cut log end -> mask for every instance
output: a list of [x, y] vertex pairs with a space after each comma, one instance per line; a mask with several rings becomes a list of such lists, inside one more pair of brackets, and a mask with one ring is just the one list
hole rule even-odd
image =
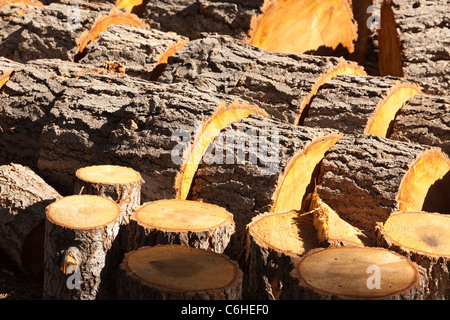
[[384, 98], [379, 102], [371, 118], [368, 121], [364, 133], [376, 135], [383, 137], [388, 137], [390, 128], [394, 120], [397, 113], [404, 104], [407, 101], [417, 95], [422, 93], [420, 86], [412, 83], [404, 82], [399, 82], [392, 87], [386, 94]]
[[92, 183], [105, 184], [124, 184], [139, 183], [141, 180], [141, 175], [136, 171], [128, 167], [112, 165], [98, 165], [96, 166], [90, 166], [81, 168], [76, 171], [76, 177], [81, 180]]
[[[177, 298], [198, 296], [236, 299], [240, 298], [242, 274], [236, 262], [231, 260], [227, 256], [209, 251], [178, 245], [159, 245], [151, 247], [142, 247], [137, 250], [127, 253], [119, 268], [125, 272], [126, 281], [137, 283], [141, 286], [157, 293], [143, 297], [139, 299], [166, 298]], [[228, 294], [233, 291], [237, 296]]]
[[[307, 193], [316, 168], [323, 158], [326, 151], [332, 147], [342, 136], [340, 133], [333, 133], [325, 136], [316, 138], [299, 152], [293, 156], [282, 175], [280, 175], [278, 185], [273, 195], [273, 204], [270, 212], [276, 212], [290, 210], [301, 210], [303, 205], [303, 201]], [[306, 180], [305, 177], [312, 177]]]
[[312, 249], [318, 247], [317, 234], [313, 226], [311, 217], [308, 215], [302, 215], [297, 211], [285, 211], [287, 212], [267, 213], [256, 216], [247, 227], [249, 236], [261, 247], [269, 248], [278, 252], [291, 256], [299, 256], [303, 255]]
[[[450, 160], [447, 155], [440, 150], [432, 148], [427, 150], [420, 154], [410, 166], [408, 171], [403, 178], [397, 195], [398, 207], [398, 211], [421, 211], [425, 202], [431, 202], [430, 197], [439, 197], [439, 192], [430, 192], [432, 185], [446, 176], [450, 170]], [[444, 189], [449, 187], [444, 185], [445, 186], [440, 186]], [[448, 178], [445, 182], [448, 184]]]
[[389, 242], [394, 242], [399, 246], [404, 247], [408, 251], [420, 252], [429, 256], [433, 256], [437, 259], [444, 257], [450, 260], [450, 239], [447, 234], [450, 234], [450, 216], [436, 213], [420, 212], [397, 212], [392, 214], [382, 226], [382, 233], [384, 238], [390, 239]]
[[[256, 46], [271, 52], [287, 52], [302, 53], [313, 52], [321, 48], [330, 48], [334, 50], [340, 45], [350, 53], [354, 52], [354, 42], [357, 38], [357, 28], [351, 8], [347, 1], [340, 0], [320, 1], [311, 0], [305, 1], [282, 1], [274, 0], [272, 1], [265, 1], [264, 6], [261, 8], [262, 14], [252, 19], [250, 32], [247, 41]], [[339, 25], [339, 28], [331, 27]]]
[[1, 75], [0, 76], [0, 91], [2, 88], [10, 78], [13, 72], [13, 70], [5, 72]]
[[220, 133], [220, 131], [232, 123], [249, 116], [252, 114], [258, 114], [263, 116], [267, 116], [266, 112], [258, 107], [244, 102], [235, 101], [229, 104], [223, 104], [218, 107], [210, 117], [203, 122], [201, 130], [197, 131], [194, 140], [183, 156], [184, 160], [175, 182], [176, 198], [179, 199], [187, 199], [195, 173], [202, 158], [208, 147]]
[[47, 219], [53, 224], [72, 229], [79, 229], [84, 230], [95, 229], [109, 224], [118, 219], [121, 213], [121, 210], [117, 203], [109, 199], [92, 195], [75, 195], [60, 199], [49, 205], [46, 210]]
[[156, 229], [164, 231], [179, 232], [195, 231], [210, 230], [226, 224], [233, 225], [233, 215], [223, 208], [215, 205], [196, 201], [172, 199], [174, 200], [159, 200], [145, 204], [136, 210], [133, 219], [143, 226], [150, 229]]
[[299, 286], [304, 292], [308, 291], [322, 299], [336, 298], [341, 299], [389, 299], [396, 296], [407, 295], [411, 294], [410, 299], [420, 289], [419, 284], [421, 277], [418, 267], [411, 261], [396, 253], [380, 248], [351, 246], [353, 247], [336, 247], [315, 250], [296, 261], [295, 268], [290, 274], [299, 280]]

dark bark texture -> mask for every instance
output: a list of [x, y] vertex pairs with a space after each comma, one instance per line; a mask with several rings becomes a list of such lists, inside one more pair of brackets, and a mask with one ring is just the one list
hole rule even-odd
[[305, 99], [309, 97], [316, 81], [339, 63], [346, 62], [341, 58], [316, 56], [297, 54], [272, 53], [227, 36], [208, 36], [208, 37], [190, 42], [174, 55], [169, 58], [168, 64], [157, 81], [170, 83], [177, 82], [193, 82], [218, 92], [240, 96], [245, 99], [258, 105], [276, 119], [293, 123], [300, 111], [300, 107]]

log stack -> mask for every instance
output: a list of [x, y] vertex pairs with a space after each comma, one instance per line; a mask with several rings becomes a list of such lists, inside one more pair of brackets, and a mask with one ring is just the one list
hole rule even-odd
[[[317, 0], [203, 1], [170, 0], [158, 1], [5, 1], [0, 1], [0, 247], [21, 270], [43, 284], [43, 299], [85, 300], [116, 299], [270, 299], [367, 299], [448, 300], [450, 290], [448, 252], [450, 188], [450, 103], [448, 89], [448, 7], [441, 1], [384, 0], [380, 1]], [[368, 25], [375, 4], [381, 10], [379, 29]]]

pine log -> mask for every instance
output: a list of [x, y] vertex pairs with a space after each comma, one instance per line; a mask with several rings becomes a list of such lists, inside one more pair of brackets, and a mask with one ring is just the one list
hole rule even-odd
[[0, 166], [0, 247], [21, 270], [30, 275], [36, 279], [42, 279], [43, 275], [44, 237], [45, 209], [48, 205], [61, 197], [56, 190], [50, 186], [40, 177], [29, 168], [21, 165], [12, 163], [12, 164]]
[[425, 269], [428, 280], [425, 289], [425, 298], [428, 300], [448, 300], [450, 297], [450, 244], [449, 240], [450, 228], [450, 216], [436, 213], [422, 212], [395, 212], [387, 219], [385, 223], [377, 226], [377, 245], [381, 246], [407, 257]]
[[295, 267], [291, 274], [293, 278], [298, 280], [297, 289], [294, 293], [297, 299], [310, 300], [424, 300], [424, 288], [426, 281], [424, 270], [411, 261], [396, 253], [382, 248], [364, 247], [335, 247], [331, 248], [311, 250], [308, 254], [295, 260]]
[[261, 213], [304, 209], [303, 201], [307, 194], [312, 191], [317, 168], [326, 151], [343, 136], [337, 132], [329, 129], [317, 129], [297, 126], [276, 121], [254, 115], [231, 124], [218, 136], [205, 154], [202, 163], [197, 170], [191, 186], [185, 194], [187, 199], [200, 200], [218, 205], [225, 208], [233, 214], [236, 225], [236, 232], [232, 237], [230, 245], [225, 252], [236, 260], [242, 253], [242, 243], [246, 226], [253, 217]]
[[270, 115], [278, 119], [294, 123], [322, 84], [339, 74], [352, 74], [365, 75], [364, 70], [356, 64], [341, 58], [295, 54], [271, 53], [228, 36], [211, 35], [205, 38], [191, 41], [175, 54], [168, 59], [168, 64], [157, 81], [170, 83], [177, 82], [195, 82], [217, 92], [237, 95], [264, 108]]
[[[92, 73], [83, 73], [77, 77], [76, 81], [68, 83], [63, 93], [49, 113], [49, 120], [42, 130], [38, 163], [38, 168], [41, 175], [68, 194], [73, 194], [74, 175], [76, 170], [84, 166], [113, 164], [130, 167], [141, 173], [145, 183], [142, 187], [142, 202], [163, 199], [169, 199], [175, 196], [175, 179], [182, 163], [184, 149], [188, 147], [195, 128], [204, 126], [203, 130], [208, 137], [201, 136], [206, 139], [213, 139], [219, 130], [229, 123], [252, 114], [266, 114], [260, 108], [251, 105], [232, 95], [222, 95], [206, 91], [201, 91], [189, 84], [180, 84], [168, 85], [134, 80], [129, 77], [121, 77]], [[191, 174], [195, 173], [195, 164], [200, 160], [207, 143], [194, 151]]]
[[[320, 54], [325, 53], [338, 56], [354, 52], [354, 42], [357, 38], [357, 25], [350, 6], [348, 2], [343, 0], [321, 1], [314, 0], [302, 1], [281, 1], [277, 0], [267, 1], [260, 0], [256, 1], [199, 1], [195, 2], [183, 0], [145, 1], [145, 9], [139, 8], [135, 12], [140, 11], [148, 24], [157, 29], [165, 31], [174, 31], [191, 39], [196, 39], [207, 33], [215, 33], [232, 36], [272, 52], [316, 53]], [[339, 33], [334, 32], [335, 25], [339, 25]]]
[[229, 242], [231, 236], [234, 232], [235, 225], [233, 219], [233, 215], [221, 207], [211, 204], [194, 201], [175, 199], [168, 199], [149, 202], [136, 209], [131, 219], [128, 234], [128, 251], [135, 250], [140, 247], [147, 246], [174, 244], [184, 245], [196, 248], [213, 251], [219, 253], [223, 253]]
[[378, 31], [379, 61], [380, 76], [390, 75], [404, 77], [409, 80], [419, 82], [425, 93], [441, 94], [448, 93], [450, 80], [448, 72], [450, 59], [449, 46], [450, 30], [448, 26], [448, 18], [450, 11], [447, 0], [424, 0], [420, 1], [412, 0], [384, 0], [381, 6], [381, 27]]
[[421, 93], [420, 87], [415, 84], [404, 81], [398, 78], [385, 78], [368, 76], [346, 75], [340, 75], [322, 85], [305, 112], [302, 124], [309, 127], [324, 127], [333, 128], [347, 134], [372, 134], [384, 137], [389, 137], [391, 130], [391, 125], [397, 113], [407, 100]]
[[242, 272], [235, 261], [231, 260], [225, 255], [206, 250], [180, 245], [158, 245], [151, 247], [142, 247], [134, 251], [127, 253], [121, 264], [117, 285], [118, 299], [133, 300], [240, 300], [242, 295]]
[[398, 113], [392, 125], [392, 133], [389, 137], [391, 139], [438, 147], [449, 156], [450, 154], [450, 96], [439, 96], [422, 94], [408, 100]]
[[80, 168], [75, 172], [74, 194], [86, 194], [95, 195], [110, 199], [116, 202], [121, 208], [120, 224], [125, 225], [129, 223], [130, 218], [133, 213], [141, 204], [141, 187], [143, 183], [140, 173], [131, 168], [114, 165], [98, 165]]
[[[323, 159], [317, 184], [317, 192], [320, 198], [335, 211], [344, 220], [362, 231], [368, 239], [362, 239], [365, 245], [373, 245], [375, 241], [375, 229], [376, 223], [385, 221], [393, 211], [421, 211], [426, 202], [433, 201], [447, 192], [449, 179], [445, 179], [450, 169], [450, 159], [439, 149], [396, 141], [372, 135], [347, 135], [330, 149]], [[431, 192], [432, 186], [444, 180], [440, 188]]]
[[93, 195], [76, 195], [63, 198], [49, 205], [46, 211], [44, 266], [43, 298], [54, 300], [79, 300], [112, 299], [116, 297], [114, 292], [116, 268], [120, 261], [118, 254], [116, 237], [119, 231], [121, 208], [113, 200]]
[[291, 287], [296, 285], [290, 277], [289, 273], [293, 269], [292, 258], [304, 255], [312, 249], [319, 247], [317, 233], [314, 228], [311, 215], [303, 215], [296, 211], [285, 211], [287, 212], [269, 213], [261, 214], [253, 218], [246, 228], [245, 257], [243, 265], [244, 276], [243, 295], [244, 299], [255, 300], [286, 300], [290, 298]]

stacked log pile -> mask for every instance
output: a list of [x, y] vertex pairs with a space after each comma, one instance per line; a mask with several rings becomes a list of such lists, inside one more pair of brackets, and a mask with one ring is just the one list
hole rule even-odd
[[[91, 2], [82, 0], [40, 1], [0, 1], [0, 247], [24, 273], [43, 285], [42, 298], [76, 300], [113, 299], [365, 299], [450, 300], [449, 260], [450, 150], [450, 99], [448, 93], [448, 7], [441, 1], [356, 1], [344, 0], [188, 1], [184, 0]], [[368, 25], [368, 20], [380, 18], [378, 28]], [[370, 16], [371, 9], [379, 7], [380, 17]]]

